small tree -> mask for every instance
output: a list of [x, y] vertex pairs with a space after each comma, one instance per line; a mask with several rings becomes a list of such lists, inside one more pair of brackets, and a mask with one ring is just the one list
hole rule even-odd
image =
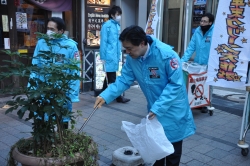
[[[0, 81], [10, 77], [17, 76], [21, 78], [25, 78], [28, 80], [28, 84], [22, 84], [18, 87], [14, 86], [14, 82], [1, 90], [1, 93], [8, 94], [13, 96], [12, 100], [6, 102], [11, 107], [6, 110], [6, 114], [17, 109], [18, 118], [23, 118], [27, 111], [28, 116], [25, 120], [27, 121], [32, 119], [32, 139], [29, 144], [29, 149], [32, 153], [33, 156], [46, 157], [54, 157], [63, 156], [71, 154], [71, 155], [80, 149], [85, 152], [91, 151], [90, 156], [96, 156], [97, 154], [96, 146], [90, 138], [91, 137], [86, 136], [86, 149], [84, 149], [83, 141], [76, 137], [75, 137], [74, 141], [75, 146], [82, 146], [73, 148], [63, 146], [74, 143], [68, 137], [72, 137], [73, 133], [69, 130], [66, 130], [63, 126], [63, 119], [66, 118], [71, 120], [72, 128], [73, 129], [75, 122], [74, 114], [70, 110], [69, 111], [67, 105], [72, 102], [69, 96], [72, 92], [71, 85], [76, 81], [80, 81], [83, 79], [78, 75], [81, 69], [78, 67], [80, 62], [73, 59], [66, 59], [65, 55], [54, 53], [52, 47], [56, 45], [63, 49], [69, 49], [69, 47], [60, 45], [59, 43], [52, 42], [47, 34], [37, 33], [38, 38], [44, 39], [49, 49], [48, 51], [40, 51], [38, 55], [32, 58], [39, 60], [42, 63], [38, 65], [26, 65], [20, 61], [24, 59], [29, 59], [29, 57], [16, 52], [12, 52], [8, 50], [4, 51], [7, 55], [14, 57], [13, 60], [4, 60], [8, 65], [3, 66], [5, 72], [0, 72]], [[57, 39], [64, 37], [59, 34], [55, 34], [53, 37]], [[54, 59], [59, 59], [61, 63], [51, 63]], [[76, 145], [78, 140], [80, 145]], [[89, 147], [92, 143], [93, 147]]]

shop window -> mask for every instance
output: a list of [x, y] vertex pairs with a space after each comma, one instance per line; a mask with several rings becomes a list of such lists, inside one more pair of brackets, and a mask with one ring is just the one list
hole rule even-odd
[[23, 48], [28, 49], [26, 48], [31, 48], [36, 46], [37, 41], [35, 32], [39, 32], [44, 33], [46, 32], [46, 18], [47, 11], [39, 8], [34, 5], [30, 4], [25, 1], [21, 1], [23, 2], [21, 4], [17, 6], [15, 14], [16, 18], [16, 22], [17, 40], [17, 47], [21, 49]]
[[10, 40], [9, 35], [9, 25], [8, 14], [8, 10], [7, 5], [6, 5], [2, 3], [1, 2], [0, 9], [1, 13], [0, 22], [1, 26], [0, 27], [0, 49], [9, 49], [10, 47], [9, 38]]

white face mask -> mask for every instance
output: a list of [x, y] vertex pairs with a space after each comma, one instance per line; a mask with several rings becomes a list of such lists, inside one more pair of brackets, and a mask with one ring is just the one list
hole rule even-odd
[[115, 21], [120, 22], [121, 18], [120, 14], [119, 16], [116, 16]]
[[51, 38], [53, 38], [53, 36], [52, 35], [56, 33], [50, 30], [47, 30], [46, 34]]

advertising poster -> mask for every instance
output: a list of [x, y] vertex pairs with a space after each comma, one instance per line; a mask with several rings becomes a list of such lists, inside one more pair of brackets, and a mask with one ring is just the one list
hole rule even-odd
[[[102, 60], [100, 58], [100, 52], [95, 52], [95, 66], [96, 64], [95, 69], [95, 89], [97, 90], [101, 90], [103, 86], [103, 83], [105, 79], [106, 75], [105, 68], [105, 64], [103, 64]], [[121, 75], [122, 65], [123, 65], [122, 58], [122, 51], [121, 53], [121, 57], [119, 63], [118, 71], [116, 73], [117, 76], [120, 76]]]
[[10, 49], [10, 38], [4, 38], [4, 49]]
[[89, 4], [96, 5], [94, 4], [102, 5], [106, 5], [110, 6], [110, 0], [87, 0], [87, 4]]
[[9, 32], [8, 20], [8, 16], [6, 15], [2, 15], [2, 31], [5, 32]]
[[211, 85], [232, 88], [236, 88], [246, 86], [248, 66], [250, 59], [250, 49], [249, 45], [250, 39], [250, 2], [247, 0], [238, 0], [237, 2], [233, 0], [220, 0], [216, 17], [211, 45], [208, 66], [208, 75], [207, 84]]
[[95, 52], [95, 58], [96, 58], [95, 62], [96, 66], [95, 71], [96, 71], [95, 74], [96, 72], [95, 85], [95, 89], [97, 89], [101, 90], [103, 86], [103, 83], [105, 79], [106, 73], [105, 73], [103, 64], [100, 58], [100, 54], [99, 52]]
[[209, 91], [209, 86], [205, 83], [207, 78], [207, 74], [205, 71], [204, 73], [196, 74], [189, 74], [188, 77], [187, 88], [189, 104], [191, 108], [195, 108], [209, 105], [210, 101], [209, 96], [210, 98]]
[[16, 25], [17, 27], [15, 28], [20, 29], [27, 29], [27, 14], [25, 13], [20, 12], [16, 12]]
[[98, 1], [100, 0], [88, 0], [86, 6], [86, 29], [87, 47], [99, 47], [100, 45], [100, 34], [101, 28], [103, 23], [109, 19], [108, 13], [109, 9], [110, 1], [108, 0]]

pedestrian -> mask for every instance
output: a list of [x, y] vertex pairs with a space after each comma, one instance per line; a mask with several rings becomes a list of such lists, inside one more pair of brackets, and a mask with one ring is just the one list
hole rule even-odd
[[[32, 64], [34, 65], [38, 65], [54, 63], [59, 63], [57, 64], [63, 63], [61, 58], [58, 57], [62, 56], [66, 57], [64, 58], [71, 59], [80, 60], [79, 52], [77, 47], [77, 43], [71, 39], [67, 39], [69, 38], [64, 34], [65, 29], [65, 25], [64, 20], [58, 17], [51, 17], [48, 21], [47, 26], [47, 30], [46, 34], [49, 36], [50, 40], [48, 42], [52, 44], [49, 46], [48, 45], [44, 39], [39, 39], [36, 45], [36, 47], [33, 56], [35, 57], [43, 51], [48, 51], [50, 46], [51, 46], [53, 51], [53, 53], [57, 53], [57, 58], [53, 58], [52, 62], [50, 58], [46, 63], [44, 58], [41, 62], [41, 60], [34, 58], [32, 60]], [[71, 81], [70, 84], [72, 91], [68, 95], [72, 101], [64, 105], [68, 108], [69, 112], [73, 111], [72, 110], [72, 104], [71, 102], [79, 102], [79, 95], [80, 81], [79, 80], [75, 81]], [[68, 123], [70, 119], [68, 118], [64, 118], [63, 120], [65, 129], [66, 128], [68, 128]], [[34, 77], [41, 78], [36, 73], [32, 73], [30, 77]], [[56, 34], [62, 34], [62, 38], [55, 38]], [[65, 46], [67, 46], [67, 48], [61, 48]], [[80, 68], [80, 63], [79, 66]]]
[[[196, 52], [195, 59], [194, 57], [194, 62], [199, 64], [202, 65], [208, 65], [208, 62], [211, 44], [213, 31], [214, 25], [213, 26], [214, 20], [214, 15], [210, 13], [207, 13], [203, 15], [200, 22], [200, 26], [197, 28], [192, 36], [191, 40], [184, 54], [181, 59], [182, 62], [187, 62], [192, 56], [194, 52]], [[212, 86], [210, 86], [210, 103], [212, 99]], [[202, 109], [202, 113], [207, 113], [208, 110], [206, 109]]]
[[189, 105], [186, 91], [186, 87], [183, 81], [183, 74], [180, 59], [176, 52], [172, 48], [172, 47], [152, 37], [146, 35], [146, 34], [142, 28], [138, 26], [131, 26], [125, 29], [124, 29], [119, 38], [128, 55], [122, 70], [121, 74], [114, 83], [108, 86], [106, 90], [101, 93], [96, 99], [94, 106], [100, 108], [105, 103], [109, 104], [114, 99], [130, 87], [136, 79], [137, 80], [146, 98], [148, 111], [149, 119], [157, 118], [163, 127], [166, 135], [170, 142], [173, 144], [175, 151], [174, 153], [160, 160], [157, 160], [154, 166], [164, 166], [165, 160], [167, 166], [175, 166], [179, 165], [182, 152], [182, 143], [183, 139], [195, 133], [196, 128], [194, 122], [191, 110]]
[[[121, 58], [121, 44], [119, 40], [120, 29], [120, 25], [119, 23], [121, 19], [121, 17], [122, 11], [120, 7], [115, 5], [109, 10], [108, 14], [109, 16], [109, 20], [105, 22], [102, 26], [101, 31], [100, 54], [100, 57], [104, 64], [104, 69], [106, 73], [106, 76], [103, 85], [102, 91], [106, 89], [108, 85], [116, 81], [116, 72], [118, 71], [120, 58]], [[125, 103], [130, 101], [130, 99], [125, 98], [121, 95], [116, 98], [117, 102], [121, 103]]]

